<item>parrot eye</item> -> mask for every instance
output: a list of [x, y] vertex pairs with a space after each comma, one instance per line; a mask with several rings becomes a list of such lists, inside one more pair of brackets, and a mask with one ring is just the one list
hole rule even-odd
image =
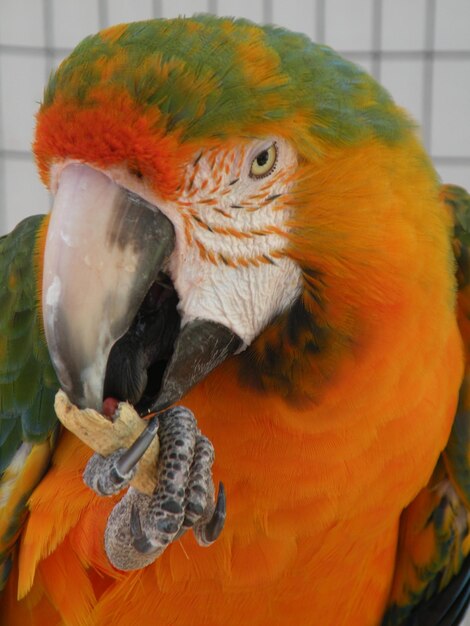
[[274, 171], [277, 161], [278, 153], [276, 143], [274, 143], [268, 148], [263, 150], [256, 156], [252, 162], [250, 170], [250, 177], [257, 179], [267, 176]]

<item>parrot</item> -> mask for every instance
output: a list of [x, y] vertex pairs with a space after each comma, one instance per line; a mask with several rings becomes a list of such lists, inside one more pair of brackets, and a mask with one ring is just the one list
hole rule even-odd
[[[470, 197], [462, 187], [442, 184], [420, 140], [416, 123], [367, 72], [305, 35], [243, 19], [199, 15], [115, 25], [84, 39], [50, 76], [38, 113], [33, 149], [40, 177], [54, 198], [50, 214], [28, 217], [0, 240], [0, 621], [7, 626], [298, 626], [454, 626], [462, 622], [470, 597]], [[112, 427], [130, 410], [139, 428], [127, 443], [116, 435], [112, 447], [104, 451], [105, 425]], [[144, 491], [136, 477], [149, 444], [158, 440], [159, 451], [151, 453], [152, 486]], [[62, 425], [61, 414], [74, 412], [88, 440]], [[84, 416], [94, 414], [103, 429], [90, 433]]]

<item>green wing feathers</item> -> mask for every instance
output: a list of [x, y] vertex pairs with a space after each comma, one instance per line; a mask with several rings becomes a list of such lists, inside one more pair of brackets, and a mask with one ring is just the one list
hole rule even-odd
[[463, 341], [466, 362], [464, 379], [460, 390], [459, 403], [450, 438], [444, 456], [447, 470], [460, 497], [470, 511], [470, 196], [463, 188], [452, 186], [446, 186], [443, 190], [443, 199], [451, 210], [454, 218], [455, 229], [454, 248], [457, 264], [458, 295], [457, 300], [457, 313], [459, 326]]
[[[400, 522], [400, 529], [394, 578], [389, 607], [382, 626], [402, 626], [426, 624], [426, 626], [437, 626], [444, 623], [453, 624], [453, 621], [441, 622], [440, 618], [439, 595], [460, 571], [468, 551], [469, 515], [447, 474], [443, 460], [441, 458], [427, 487], [423, 489], [403, 513]], [[434, 601], [436, 606], [429, 617], [429, 603]], [[426, 611], [427, 621], [421, 621], [419, 614]], [[447, 610], [448, 606], [444, 606], [442, 610]]]
[[50, 361], [42, 329], [38, 307], [38, 280], [35, 259], [38, 235], [45, 224], [45, 216], [35, 216], [22, 221], [11, 234], [0, 238], [0, 511], [0, 590], [6, 581], [13, 557], [15, 542], [27, 512], [27, 503], [29, 496], [47, 469], [58, 429], [53, 403], [58, 383]]
[[470, 467], [470, 196], [463, 188], [448, 185], [442, 187], [441, 196], [454, 221], [454, 234], [453, 245], [456, 261], [456, 275], [458, 287], [457, 302], [457, 314], [466, 356], [466, 373], [461, 387], [458, 408], [449, 440], [430, 481], [403, 513], [400, 522], [400, 529], [395, 573], [389, 606], [382, 626], [422, 626], [451, 626], [459, 624], [470, 598]]

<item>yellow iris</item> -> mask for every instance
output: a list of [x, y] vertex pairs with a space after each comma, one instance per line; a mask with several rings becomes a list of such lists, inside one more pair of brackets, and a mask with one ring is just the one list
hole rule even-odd
[[261, 178], [270, 174], [275, 168], [277, 160], [277, 148], [274, 142], [270, 147], [260, 152], [254, 159], [251, 165], [250, 172], [250, 176], [253, 178]]

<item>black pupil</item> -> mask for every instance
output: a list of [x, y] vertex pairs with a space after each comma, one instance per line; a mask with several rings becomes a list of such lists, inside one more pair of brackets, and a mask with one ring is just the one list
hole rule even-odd
[[257, 164], [261, 167], [267, 163], [269, 156], [267, 149], [258, 155], [256, 159]]

